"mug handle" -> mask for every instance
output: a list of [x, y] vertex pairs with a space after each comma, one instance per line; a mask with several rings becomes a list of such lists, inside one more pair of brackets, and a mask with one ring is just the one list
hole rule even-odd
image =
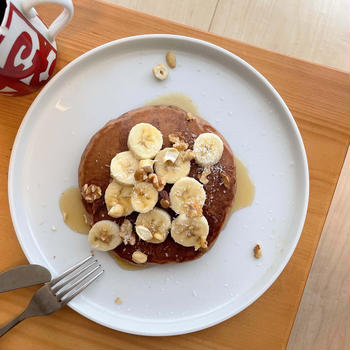
[[29, 18], [33, 18], [37, 15], [34, 9], [35, 6], [40, 4], [47, 3], [55, 3], [63, 6], [64, 10], [61, 13], [53, 22], [48, 29], [48, 37], [50, 41], [54, 41], [57, 35], [63, 28], [63, 27], [69, 23], [73, 15], [74, 11], [73, 5], [71, 0], [22, 0], [21, 9], [25, 16]]

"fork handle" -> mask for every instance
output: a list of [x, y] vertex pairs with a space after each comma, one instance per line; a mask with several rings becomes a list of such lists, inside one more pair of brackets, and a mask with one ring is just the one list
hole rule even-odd
[[6, 324], [1, 327], [0, 328], [0, 337], [1, 337], [5, 334], [11, 329], [15, 326], [22, 321], [27, 318], [24, 312], [23, 312], [13, 319]]

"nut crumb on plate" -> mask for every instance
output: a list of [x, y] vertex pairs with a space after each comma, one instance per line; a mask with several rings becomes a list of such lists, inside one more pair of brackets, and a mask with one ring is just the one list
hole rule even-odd
[[254, 248], [254, 256], [257, 260], [258, 259], [262, 256], [262, 250], [260, 245], [258, 243]]
[[118, 296], [115, 300], [115, 303], [119, 305], [122, 304], [122, 299], [119, 297]]
[[159, 64], [155, 66], [154, 66], [152, 70], [154, 77], [159, 80], [165, 80], [168, 76], [168, 68], [163, 64]]
[[175, 54], [171, 51], [168, 51], [166, 55], [166, 61], [167, 63], [170, 68], [175, 68], [176, 66], [176, 58]]
[[52, 224], [51, 229], [52, 231], [56, 231], [58, 229], [53, 225]]

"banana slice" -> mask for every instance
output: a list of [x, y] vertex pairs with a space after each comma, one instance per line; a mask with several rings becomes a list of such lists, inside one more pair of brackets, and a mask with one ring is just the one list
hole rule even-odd
[[153, 209], [156, 204], [158, 200], [158, 191], [154, 188], [152, 184], [144, 182], [141, 182], [135, 185], [131, 197], [131, 204], [134, 210], [140, 213], [144, 213], [148, 212]]
[[171, 225], [171, 218], [169, 214], [164, 210], [159, 208], [155, 208], [147, 213], [139, 214], [136, 221], [136, 233], [138, 227], [146, 227], [151, 234], [152, 238], [147, 240], [147, 242], [154, 243], [161, 243], [165, 241], [168, 235]]
[[213, 133], [204, 133], [199, 135], [196, 139], [194, 143], [193, 149], [196, 163], [204, 167], [206, 166], [210, 166], [217, 163], [221, 158], [223, 151], [223, 143], [219, 136]]
[[192, 246], [197, 250], [202, 247], [203, 248], [207, 248], [207, 243], [206, 239], [208, 235], [209, 231], [209, 226], [207, 220], [204, 216], [193, 218], [189, 218], [184, 214], [180, 214], [177, 218], [173, 220], [171, 228], [171, 236], [175, 242], [183, 246], [188, 247]]
[[161, 148], [163, 143], [163, 138], [161, 132], [156, 128], [152, 125], [147, 123], [138, 123], [130, 130], [128, 138], [128, 144], [129, 150], [133, 152], [138, 159], [143, 159], [154, 158], [155, 156]]
[[[171, 189], [169, 194], [170, 202], [170, 206], [177, 214], [187, 213], [192, 210], [192, 208], [196, 209], [197, 208], [202, 208], [206, 199], [206, 194], [202, 184], [193, 178], [189, 177], [183, 177], [176, 182]], [[201, 211], [200, 209], [199, 215], [192, 215], [195, 216], [201, 216]]]
[[116, 218], [129, 215], [133, 212], [133, 208], [131, 204], [131, 195], [133, 190], [133, 186], [125, 186], [118, 183], [113, 180], [108, 186], [105, 192], [105, 196], [104, 197], [106, 205], [108, 211], [108, 215], [112, 216], [112, 217]]
[[94, 224], [90, 230], [88, 236], [88, 240], [92, 248], [102, 251], [108, 251], [114, 249], [121, 244], [122, 240], [120, 236], [119, 226], [115, 222], [108, 220], [103, 220]]
[[115, 180], [124, 185], [132, 185], [136, 182], [134, 176], [135, 172], [138, 168], [139, 163], [137, 159], [133, 155], [130, 151], [126, 151], [117, 154], [112, 160], [110, 166], [110, 171], [111, 175]]
[[174, 162], [165, 159], [171, 154], [173, 149], [178, 152], [175, 148], [165, 148], [160, 151], [157, 155], [155, 159], [155, 171], [157, 175], [164, 178], [167, 183], [174, 184], [178, 180], [183, 177], [187, 176], [189, 174], [191, 165], [189, 160], [184, 160], [181, 154], [176, 157]]

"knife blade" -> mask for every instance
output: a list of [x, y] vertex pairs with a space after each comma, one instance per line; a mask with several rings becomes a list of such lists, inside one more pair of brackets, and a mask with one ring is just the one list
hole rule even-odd
[[40, 265], [30, 264], [28, 265], [22, 265], [8, 270], [0, 274], [0, 292], [4, 292], [16, 289], [43, 283], [47, 282], [51, 280], [51, 273], [44, 267]]

